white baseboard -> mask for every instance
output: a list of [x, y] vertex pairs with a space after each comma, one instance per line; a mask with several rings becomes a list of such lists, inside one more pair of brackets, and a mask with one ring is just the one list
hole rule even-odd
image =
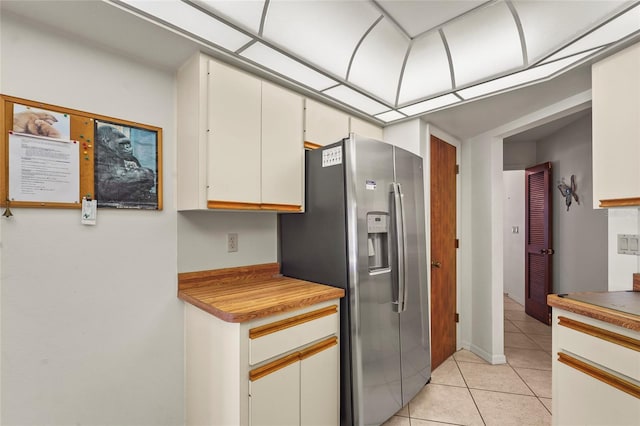
[[504, 354], [491, 354], [487, 352], [478, 346], [471, 344], [469, 350], [483, 359], [493, 365], [500, 364], [506, 364], [506, 358]]

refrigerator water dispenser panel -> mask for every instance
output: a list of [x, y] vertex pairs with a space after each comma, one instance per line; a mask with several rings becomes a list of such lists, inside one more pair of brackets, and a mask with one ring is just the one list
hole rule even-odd
[[378, 273], [389, 272], [389, 244], [388, 229], [389, 217], [388, 213], [378, 212], [371, 212], [367, 214], [367, 229], [368, 237], [367, 241], [368, 247], [369, 272], [373, 274]]

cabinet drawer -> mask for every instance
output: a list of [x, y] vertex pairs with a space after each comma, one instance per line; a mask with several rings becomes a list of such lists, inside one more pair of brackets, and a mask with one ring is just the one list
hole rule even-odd
[[636, 380], [640, 380], [640, 340], [627, 336], [581, 321], [563, 316], [558, 316], [557, 339], [560, 343], [558, 351], [566, 351], [587, 358], [591, 361], [607, 368]]
[[290, 351], [315, 341], [331, 335], [337, 334], [339, 323], [338, 308], [336, 304], [327, 307], [254, 328], [249, 330], [249, 363], [253, 365], [273, 357]]

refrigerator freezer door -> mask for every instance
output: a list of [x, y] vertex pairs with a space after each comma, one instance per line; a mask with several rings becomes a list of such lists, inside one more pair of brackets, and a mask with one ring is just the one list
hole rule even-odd
[[354, 136], [344, 144], [347, 157], [346, 170], [349, 252], [354, 256], [350, 260], [350, 299], [352, 314], [351, 332], [353, 359], [354, 424], [378, 425], [384, 422], [402, 407], [401, 387], [399, 317], [393, 305], [397, 300], [397, 284], [393, 278], [395, 265], [385, 272], [370, 272], [368, 255], [370, 251], [368, 238], [367, 215], [371, 212], [389, 213], [391, 197], [390, 191], [393, 180], [393, 147], [388, 144]]
[[395, 166], [396, 180], [402, 188], [403, 196], [405, 239], [406, 246], [405, 255], [405, 280], [406, 290], [405, 309], [400, 314], [400, 331], [403, 405], [407, 404], [422, 388], [429, 380], [431, 370], [429, 336], [428, 301], [424, 204], [422, 159], [407, 151], [395, 147]]

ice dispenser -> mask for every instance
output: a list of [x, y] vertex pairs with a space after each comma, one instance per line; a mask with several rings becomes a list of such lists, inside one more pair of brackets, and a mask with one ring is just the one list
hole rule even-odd
[[369, 269], [369, 273], [384, 272], [389, 271], [389, 214], [382, 212], [371, 212], [367, 214], [368, 249]]

